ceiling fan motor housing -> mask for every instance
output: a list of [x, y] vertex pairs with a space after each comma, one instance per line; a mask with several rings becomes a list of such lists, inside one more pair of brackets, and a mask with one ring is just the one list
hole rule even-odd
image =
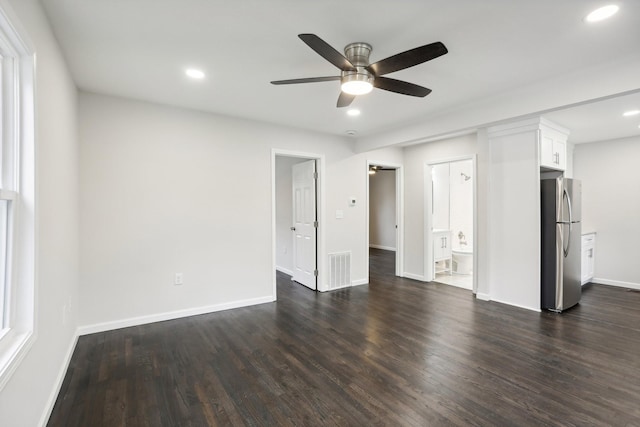
[[372, 50], [372, 46], [363, 42], [355, 42], [346, 46], [344, 50], [346, 58], [355, 66], [356, 70], [347, 70], [341, 72], [341, 84], [353, 82], [365, 82], [372, 86], [374, 79], [374, 75], [364, 68], [369, 65], [369, 57]]

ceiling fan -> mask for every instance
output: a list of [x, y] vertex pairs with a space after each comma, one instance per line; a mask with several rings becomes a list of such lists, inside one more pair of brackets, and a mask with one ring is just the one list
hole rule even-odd
[[337, 107], [345, 107], [350, 105], [356, 96], [368, 93], [375, 87], [381, 89], [401, 94], [418, 97], [424, 97], [431, 93], [430, 89], [408, 82], [385, 77], [383, 75], [411, 67], [444, 55], [449, 52], [442, 42], [436, 42], [406, 51], [381, 60], [372, 64], [369, 63], [369, 56], [373, 46], [363, 42], [349, 43], [344, 50], [344, 56], [315, 34], [298, 34], [299, 38], [321, 56], [341, 70], [341, 76], [335, 76], [307, 78], [272, 81], [271, 84], [278, 85], [321, 82], [341, 80], [341, 91], [337, 103]]

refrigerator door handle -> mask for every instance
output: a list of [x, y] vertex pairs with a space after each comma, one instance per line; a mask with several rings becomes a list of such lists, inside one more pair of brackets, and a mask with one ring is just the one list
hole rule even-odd
[[563, 199], [565, 199], [566, 198], [568, 209], [569, 216], [568, 225], [569, 230], [568, 235], [566, 249], [563, 246], [564, 257], [566, 258], [568, 256], [570, 248], [571, 235], [572, 229], [572, 213], [571, 202], [570, 198], [566, 189], [563, 189]]

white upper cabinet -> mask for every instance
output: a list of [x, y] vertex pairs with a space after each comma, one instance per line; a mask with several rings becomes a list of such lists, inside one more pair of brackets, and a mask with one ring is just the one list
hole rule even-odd
[[568, 131], [546, 120], [541, 120], [539, 134], [539, 141], [540, 145], [539, 150], [540, 159], [539, 157], [540, 167], [543, 169], [563, 171], [567, 168], [567, 147]]

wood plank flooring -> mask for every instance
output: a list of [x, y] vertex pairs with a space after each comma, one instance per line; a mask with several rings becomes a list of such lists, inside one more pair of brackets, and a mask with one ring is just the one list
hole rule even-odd
[[80, 337], [48, 426], [200, 426], [233, 425], [242, 426], [285, 425], [495, 426], [640, 426], [640, 293], [596, 284], [585, 288], [581, 304], [563, 314], [537, 313], [495, 303], [475, 300], [470, 291], [435, 283], [424, 283], [393, 277], [393, 253], [372, 249], [371, 285], [318, 294], [290, 281], [288, 276], [278, 274], [278, 302]]

